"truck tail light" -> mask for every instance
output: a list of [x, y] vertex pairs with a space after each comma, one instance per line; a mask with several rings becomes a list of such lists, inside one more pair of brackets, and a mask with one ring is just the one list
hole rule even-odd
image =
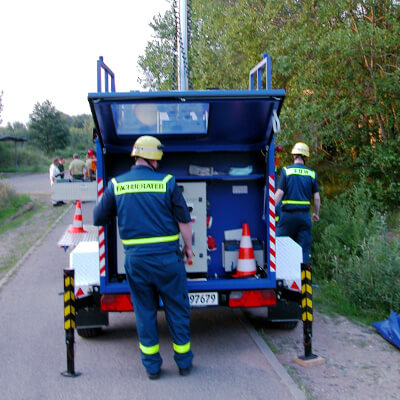
[[101, 311], [114, 311], [118, 312], [129, 311], [133, 311], [133, 307], [131, 302], [131, 298], [129, 294], [103, 294], [101, 298]]
[[274, 290], [271, 289], [267, 290], [258, 290], [236, 291], [231, 291], [229, 298], [229, 307], [251, 307], [272, 306], [276, 305], [276, 295]]

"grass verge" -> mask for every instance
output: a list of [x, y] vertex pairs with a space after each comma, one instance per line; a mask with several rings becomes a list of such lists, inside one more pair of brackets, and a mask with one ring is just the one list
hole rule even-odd
[[25, 194], [21, 194], [23, 195], [16, 195], [10, 199], [9, 204], [5, 207], [0, 208], [0, 229], [2, 229], [2, 226], [4, 222], [17, 213], [20, 209], [31, 201], [30, 197]]
[[388, 315], [383, 311], [378, 311], [375, 309], [361, 308], [353, 302], [349, 301], [345, 288], [341, 285], [334, 281], [323, 281], [318, 283], [318, 288], [314, 289], [313, 294], [313, 301], [315, 306], [319, 311], [332, 317], [339, 315], [344, 316], [352, 321], [371, 326], [372, 322], [374, 322], [387, 319]]
[[43, 237], [55, 220], [65, 211], [65, 207], [53, 207], [49, 204], [48, 197], [44, 195], [32, 200], [33, 206], [24, 213], [12, 219], [0, 226], [0, 243], [2, 243], [2, 247], [0, 251], [0, 279], [12, 268], [16, 265], [19, 261], [39, 239]]

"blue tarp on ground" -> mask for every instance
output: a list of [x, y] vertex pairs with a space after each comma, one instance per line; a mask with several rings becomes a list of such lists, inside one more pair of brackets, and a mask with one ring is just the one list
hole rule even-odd
[[400, 314], [396, 314], [396, 313], [392, 311], [389, 316], [388, 320], [377, 322], [375, 322], [372, 324], [383, 337], [391, 343], [400, 349]]

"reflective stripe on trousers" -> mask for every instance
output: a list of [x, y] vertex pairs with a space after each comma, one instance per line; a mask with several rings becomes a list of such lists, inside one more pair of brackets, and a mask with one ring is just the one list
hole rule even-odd
[[179, 240], [179, 234], [176, 234], [172, 235], [156, 237], [143, 238], [133, 239], [121, 239], [122, 243], [125, 245], [133, 245], [146, 244], [157, 243], [170, 242]]
[[159, 344], [158, 344], [151, 346], [145, 346], [141, 343], [139, 343], [139, 347], [142, 352], [147, 355], [150, 355], [155, 354], [159, 352]]
[[186, 353], [190, 351], [191, 346], [190, 342], [187, 343], [183, 345], [180, 345], [173, 343], [173, 348], [176, 353], [180, 353], [181, 354]]

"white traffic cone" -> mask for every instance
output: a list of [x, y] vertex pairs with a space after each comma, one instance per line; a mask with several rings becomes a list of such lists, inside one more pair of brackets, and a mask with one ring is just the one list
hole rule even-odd
[[242, 237], [240, 242], [239, 253], [238, 257], [237, 270], [233, 277], [238, 278], [251, 276], [256, 274], [256, 263], [250, 235], [249, 225], [245, 222], [242, 227]]

